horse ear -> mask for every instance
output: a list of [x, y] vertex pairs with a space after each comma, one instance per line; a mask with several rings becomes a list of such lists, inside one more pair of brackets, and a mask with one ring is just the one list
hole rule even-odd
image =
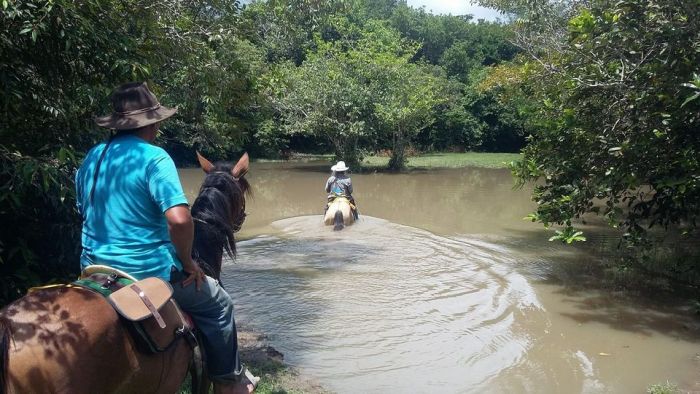
[[214, 169], [214, 165], [200, 154], [199, 152], [196, 152], [198, 161], [201, 167], [205, 173], [209, 173]]
[[247, 173], [249, 169], [249, 157], [247, 153], [244, 153], [235, 166], [232, 170], [232, 174], [234, 178], [238, 178], [242, 177], [247, 174]]

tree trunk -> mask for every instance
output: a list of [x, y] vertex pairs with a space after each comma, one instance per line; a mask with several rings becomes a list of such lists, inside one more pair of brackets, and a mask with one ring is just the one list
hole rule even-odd
[[399, 126], [396, 133], [394, 133], [394, 144], [391, 158], [387, 167], [391, 170], [398, 171], [405, 169], [406, 160], [405, 155], [405, 141], [402, 128], [403, 127]]

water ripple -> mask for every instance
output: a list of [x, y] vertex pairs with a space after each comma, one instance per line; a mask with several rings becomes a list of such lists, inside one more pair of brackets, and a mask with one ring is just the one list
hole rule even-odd
[[317, 216], [287, 219], [273, 223], [281, 234], [257, 237], [240, 243], [238, 261], [224, 267], [223, 282], [240, 284], [227, 287], [237, 301], [237, 319], [271, 335], [274, 346], [284, 353], [287, 361], [311, 373], [329, 388], [341, 392], [380, 392], [426, 392], [438, 387], [449, 388], [449, 392], [483, 391], [499, 373], [519, 363], [532, 345], [532, 339], [523, 325], [528, 315], [545, 313], [528, 281], [516, 272], [510, 254], [500, 246], [476, 239], [458, 239], [442, 237], [420, 230], [369, 217], [337, 234], [321, 224]]

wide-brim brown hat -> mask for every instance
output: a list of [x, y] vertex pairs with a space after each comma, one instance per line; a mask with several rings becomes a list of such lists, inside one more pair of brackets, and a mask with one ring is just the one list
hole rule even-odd
[[113, 113], [109, 115], [95, 118], [96, 124], [102, 127], [119, 130], [140, 128], [166, 119], [177, 113], [177, 108], [169, 108], [161, 105], [156, 97], [149, 89], [145, 82], [136, 82], [123, 85], [119, 87], [112, 93], [111, 98], [113, 109]]

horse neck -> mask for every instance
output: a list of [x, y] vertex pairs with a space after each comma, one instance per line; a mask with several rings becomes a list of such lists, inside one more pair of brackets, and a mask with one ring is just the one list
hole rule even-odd
[[199, 194], [192, 207], [193, 217], [195, 224], [195, 238], [193, 246], [193, 257], [198, 260], [203, 269], [210, 275], [218, 278], [221, 270], [223, 252], [226, 251], [232, 258], [235, 254], [234, 224], [231, 217], [234, 213], [238, 214], [241, 210], [237, 205], [241, 200], [236, 193], [242, 192], [238, 184], [233, 183], [234, 179], [224, 173], [216, 172], [207, 175]]
[[212, 231], [210, 224], [197, 222], [195, 217], [195, 231], [192, 252], [193, 260], [210, 276], [219, 279], [222, 265], [224, 246], [219, 237], [206, 236]]

